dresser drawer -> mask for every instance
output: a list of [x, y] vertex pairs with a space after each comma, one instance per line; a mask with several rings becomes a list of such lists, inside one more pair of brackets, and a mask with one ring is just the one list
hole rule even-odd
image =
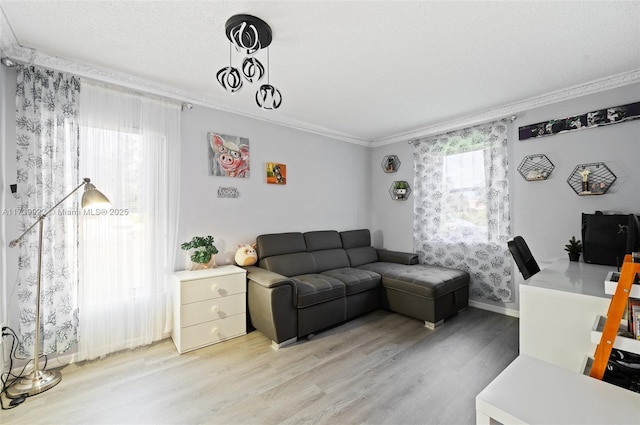
[[245, 314], [239, 314], [229, 317], [199, 324], [180, 329], [178, 349], [181, 353], [235, 337], [246, 334], [246, 318]]
[[214, 298], [227, 296], [246, 292], [246, 278], [244, 273], [238, 273], [229, 275], [186, 281], [182, 281], [180, 289], [180, 300], [181, 304], [186, 304]]
[[187, 304], [181, 306], [181, 315], [180, 322], [182, 327], [186, 327], [213, 320], [221, 319], [241, 313], [245, 313], [246, 309], [246, 297], [244, 293], [224, 297], [216, 298], [204, 301]]

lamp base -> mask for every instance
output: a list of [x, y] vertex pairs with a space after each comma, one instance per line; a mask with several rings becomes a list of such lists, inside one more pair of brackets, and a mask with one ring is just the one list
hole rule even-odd
[[60, 382], [62, 377], [60, 371], [36, 370], [24, 377], [16, 381], [7, 389], [6, 394], [8, 398], [16, 398], [27, 397], [39, 394], [55, 386]]

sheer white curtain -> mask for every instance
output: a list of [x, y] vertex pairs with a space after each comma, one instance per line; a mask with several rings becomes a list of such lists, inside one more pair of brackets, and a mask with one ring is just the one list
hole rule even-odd
[[180, 105], [95, 83], [83, 81], [80, 99], [80, 176], [87, 177], [111, 200], [112, 206], [109, 210], [96, 210], [83, 214], [80, 221], [80, 276], [79, 295], [80, 321], [79, 354], [81, 358], [92, 359], [119, 350], [147, 344], [167, 336], [171, 329], [170, 281], [177, 245], [180, 146]]

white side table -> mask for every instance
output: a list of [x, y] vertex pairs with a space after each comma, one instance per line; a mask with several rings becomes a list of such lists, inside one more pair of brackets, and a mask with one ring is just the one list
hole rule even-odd
[[211, 269], [188, 271], [179, 271], [174, 273], [175, 279], [172, 293], [174, 322], [172, 338], [179, 353], [183, 353], [239, 336], [246, 334], [246, 270], [233, 265], [226, 265]]
[[520, 355], [476, 397], [476, 425], [488, 425], [498, 422], [504, 424], [595, 424], [640, 424], [640, 394], [613, 385], [541, 360], [525, 355]]

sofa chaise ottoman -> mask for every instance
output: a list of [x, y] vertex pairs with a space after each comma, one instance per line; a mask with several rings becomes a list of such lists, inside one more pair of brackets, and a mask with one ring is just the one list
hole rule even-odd
[[260, 235], [257, 239], [258, 265], [248, 267], [248, 306], [252, 325], [271, 339], [276, 349], [301, 338], [380, 308], [385, 309], [425, 321], [427, 327], [433, 328], [468, 305], [470, 276], [467, 272], [443, 267], [419, 264], [416, 254], [377, 249], [372, 246], [369, 229], [340, 232], [330, 230], [301, 233], [295, 232]]

